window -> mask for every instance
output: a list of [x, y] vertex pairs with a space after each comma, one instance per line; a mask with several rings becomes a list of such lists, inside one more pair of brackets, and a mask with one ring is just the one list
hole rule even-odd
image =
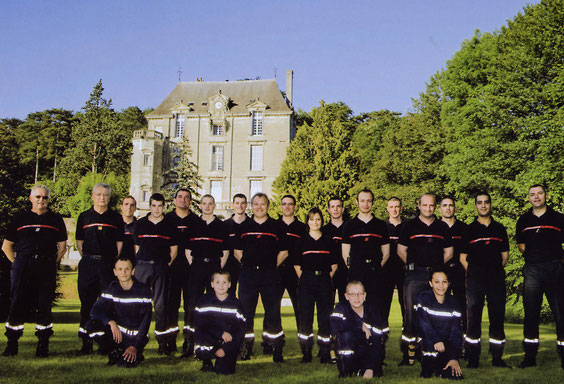
[[151, 166], [151, 155], [149, 154], [144, 154], [143, 161], [143, 165], [146, 166]]
[[218, 146], [214, 145], [213, 147], [212, 145], [211, 162], [211, 170], [214, 171], [222, 171], [223, 169], [223, 146]]
[[250, 193], [249, 195], [251, 199], [256, 193], [261, 192], [262, 192], [262, 180], [251, 180], [250, 183]]
[[175, 133], [175, 137], [183, 137], [184, 133], [185, 125], [185, 117], [182, 115], [177, 115], [176, 120], [176, 126]]
[[250, 133], [254, 136], [261, 135], [263, 134], [263, 112], [261, 111], [253, 111], [252, 114], [252, 133]]
[[215, 136], [220, 136], [224, 135], [224, 127], [219, 125], [213, 125], [212, 130], [212, 135]]
[[150, 198], [151, 194], [150, 191], [145, 190], [144, 192], [143, 190], [143, 196], [142, 201], [144, 202], [148, 202]]
[[214, 180], [213, 179], [210, 183], [210, 193], [214, 198], [217, 204], [218, 203], [222, 201], [222, 181]]
[[251, 145], [250, 148], [250, 167], [251, 171], [261, 171], [262, 169], [263, 157], [263, 146], [261, 145]]

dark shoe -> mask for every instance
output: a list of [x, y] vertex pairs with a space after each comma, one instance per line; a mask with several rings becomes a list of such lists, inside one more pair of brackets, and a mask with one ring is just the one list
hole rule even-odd
[[16, 341], [8, 341], [8, 343], [5, 349], [1, 355], [5, 357], [14, 356], [18, 354], [18, 342]]
[[167, 343], [163, 342], [161, 343], [159, 343], [158, 352], [159, 355], [170, 355], [170, 351], [168, 349]]
[[495, 367], [507, 368], [512, 369], [512, 367], [506, 363], [503, 359], [499, 358], [499, 359], [492, 360], [492, 366]]
[[49, 341], [48, 339], [46, 340], [39, 340], [36, 348], [36, 352], [35, 356], [41, 358], [47, 358], [49, 353]]
[[203, 363], [202, 367], [200, 370], [200, 371], [205, 372], [213, 372], [214, 370], [213, 364], [212, 364], [211, 360], [204, 360]]
[[382, 377], [383, 375], [383, 370], [381, 366], [374, 368], [373, 372], [374, 372], [373, 376], [376, 377]]
[[80, 354], [78, 355], [91, 355], [93, 352], [93, 343], [91, 339], [82, 339], [82, 346], [78, 353]]
[[278, 363], [284, 363], [285, 361], [283, 357], [282, 351], [283, 351], [282, 347], [275, 347], [274, 346], [272, 355], [273, 357], [273, 362]]
[[272, 345], [264, 344], [263, 345], [263, 354], [266, 355], [273, 355], [273, 349]]
[[536, 359], [533, 359], [525, 357], [523, 361], [518, 365], [518, 367], [524, 369], [524, 368], [533, 367], [537, 365], [536, 363]]
[[176, 345], [176, 340], [174, 340], [167, 343], [167, 347], [170, 353], [174, 353], [178, 351], [177, 344]]
[[116, 365], [120, 359], [122, 355], [122, 353], [120, 350], [116, 349], [111, 351], [108, 353], [108, 361], [107, 365], [110, 366]]
[[477, 369], [479, 366], [479, 360], [477, 360], [469, 359], [467, 364], [467, 368], [472, 369]]
[[319, 353], [320, 363], [323, 364], [330, 364], [332, 361], [330, 353], [330, 351], [326, 349], [320, 349]]
[[310, 347], [303, 347], [302, 350], [303, 356], [300, 362], [303, 363], [311, 363], [312, 361], [312, 348]]
[[251, 346], [245, 343], [243, 343], [243, 344], [241, 347], [238, 358], [239, 361], [246, 361], [250, 360], [251, 350]]
[[414, 365], [414, 360], [410, 360], [407, 356], [404, 356], [402, 360], [398, 363], [398, 366], [410, 366]]
[[182, 347], [182, 353], [180, 357], [183, 358], [189, 358], [193, 356], [194, 354], [194, 346], [193, 342], [187, 341], [185, 340]]

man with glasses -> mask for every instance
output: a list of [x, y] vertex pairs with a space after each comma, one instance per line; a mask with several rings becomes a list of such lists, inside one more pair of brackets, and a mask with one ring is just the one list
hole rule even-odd
[[67, 232], [62, 218], [48, 209], [49, 197], [49, 189], [41, 184], [32, 188], [29, 198], [32, 204], [32, 209], [15, 217], [8, 226], [6, 238], [1, 248], [12, 263], [11, 270], [11, 304], [5, 333], [8, 339], [8, 344], [2, 355], [7, 356], [18, 355], [18, 339], [23, 335], [24, 323], [30, 306], [37, 307], [36, 334], [38, 341], [36, 352], [36, 357], [48, 357], [49, 338], [53, 334], [52, 314], [51, 307], [55, 295], [57, 266], [66, 251]]

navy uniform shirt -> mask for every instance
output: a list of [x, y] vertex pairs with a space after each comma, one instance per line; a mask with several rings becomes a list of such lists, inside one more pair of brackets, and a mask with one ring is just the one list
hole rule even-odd
[[128, 290], [124, 290], [119, 283], [119, 281], [112, 281], [107, 289], [103, 291], [100, 297], [91, 310], [91, 318], [100, 322], [105, 325], [111, 320], [115, 321], [122, 332], [135, 337], [135, 341], [134, 346], [138, 349], [145, 344], [151, 321], [152, 307], [152, 294], [150, 288], [146, 285], [136, 280], [133, 276], [133, 286]]
[[385, 326], [385, 322], [382, 319], [379, 311], [368, 305], [365, 301], [364, 306], [363, 317], [360, 317], [353, 309], [348, 301], [338, 303], [330, 316], [330, 326], [332, 335], [337, 335], [343, 332], [348, 331], [352, 332], [356, 335], [356, 339], [367, 340], [364, 331], [362, 330], [363, 324], [369, 329], [371, 334], [370, 338], [373, 343], [383, 350], [383, 344], [382, 339], [389, 329]]
[[390, 251], [389, 258], [385, 265], [385, 268], [396, 268], [403, 269], [405, 264], [399, 257], [397, 254], [397, 246], [399, 239], [399, 235], [404, 222], [403, 218], [402, 221], [397, 225], [395, 225], [386, 220], [386, 223], [388, 230], [390, 245]]
[[236, 244], [235, 249], [244, 251], [241, 262], [243, 267], [259, 267], [267, 269], [275, 269], [277, 266], [277, 256], [280, 251], [288, 250], [286, 242], [285, 228], [278, 221], [268, 217], [264, 223], [259, 224], [252, 218], [243, 223], [241, 227], [241, 231]]
[[279, 221], [282, 225], [285, 230], [286, 240], [289, 254], [283, 263], [283, 265], [292, 266], [296, 263], [297, 256], [295, 251], [295, 247], [298, 241], [302, 236], [306, 234], [307, 229], [306, 225], [295, 218], [293, 222], [288, 225], [280, 217]]
[[421, 341], [424, 352], [436, 352], [434, 346], [437, 342], [443, 342], [447, 356], [447, 360], [458, 360], [462, 345], [462, 339], [461, 312], [457, 302], [452, 295], [446, 293], [444, 302], [442, 304], [438, 302], [432, 290], [426, 290], [417, 295], [415, 307], [417, 322], [421, 335]]
[[561, 260], [563, 256], [562, 245], [564, 241], [564, 215], [555, 211], [548, 206], [546, 212], [539, 217], [535, 216], [532, 212], [532, 208], [519, 218], [516, 225], [516, 239], [518, 244], [525, 244], [525, 251], [523, 255], [526, 263], [533, 264]]
[[208, 224], [207, 222], [200, 218], [200, 222], [189, 230], [189, 237], [185, 247], [191, 250], [191, 256], [195, 259], [205, 259], [203, 258], [220, 259], [223, 255], [223, 251], [229, 249], [228, 236], [227, 227], [225, 223], [216, 217]]
[[88, 210], [81, 213], [78, 218], [76, 229], [76, 240], [84, 240], [82, 249], [83, 254], [92, 255], [98, 255], [102, 256], [102, 260], [113, 264], [118, 253], [117, 248], [117, 242], [123, 242], [124, 238], [124, 225], [122, 217], [120, 214], [110, 209], [101, 214], [95, 211], [93, 207]]
[[57, 242], [67, 241], [67, 232], [62, 217], [48, 209], [45, 213], [38, 215], [30, 210], [17, 215], [7, 228], [6, 240], [13, 242], [13, 250], [18, 254], [23, 254], [27, 255], [34, 254], [42, 256], [52, 256], [57, 254]]
[[342, 246], [341, 248], [342, 240], [342, 230], [344, 226], [345, 222], [342, 223], [340, 227], [336, 227], [333, 223], [330, 222], [324, 226], [323, 225], [322, 232], [326, 234], [333, 240], [338, 258], [337, 264], [339, 269], [346, 269], [346, 265], [343, 259], [342, 254]]
[[460, 256], [461, 250], [464, 246], [463, 237], [468, 228], [467, 224], [457, 219], [451, 228], [449, 226], [449, 233], [451, 236], [453, 248], [453, 258], [449, 262], [450, 265], [453, 266], [460, 264]]
[[407, 264], [413, 264], [420, 267], [439, 267], [444, 265], [444, 249], [452, 246], [452, 241], [449, 232], [449, 228], [447, 224], [435, 218], [431, 225], [428, 226], [417, 217], [405, 223], [400, 233], [399, 244], [408, 247], [407, 252]]
[[155, 224], [148, 220], [150, 213], [137, 221], [134, 228], [135, 244], [140, 247], [136, 256], [136, 260], [153, 261], [163, 263], [170, 263], [170, 247], [176, 245], [178, 241], [176, 237], [177, 233], [174, 224], [165, 218], [159, 222]]
[[133, 261], [135, 259], [135, 255], [134, 244], [135, 246], [134, 237], [134, 226], [137, 219], [134, 217], [132, 222], [128, 224], [124, 222], [124, 236], [122, 250], [120, 256], [128, 259]]
[[389, 243], [389, 239], [388, 230], [385, 222], [374, 217], [367, 223], [361, 220], [357, 216], [343, 224], [343, 234], [342, 243], [350, 244], [350, 265], [371, 263], [374, 264], [381, 264], [383, 256], [381, 250], [381, 246]]
[[195, 331], [194, 336], [196, 345], [196, 349], [210, 350], [217, 345], [218, 341], [222, 336], [225, 331], [230, 334], [234, 341], [243, 339], [245, 319], [238, 299], [234, 296], [230, 294], [226, 299], [222, 301], [217, 298], [214, 291], [206, 294], [200, 298], [195, 309], [194, 316], [194, 325]]
[[329, 235], [323, 234], [320, 238], [316, 240], [306, 233], [297, 242], [295, 247], [296, 261], [295, 265], [299, 265], [302, 271], [321, 271], [330, 272], [332, 268], [332, 265], [338, 265], [338, 256], [335, 243]]
[[502, 224], [496, 221], [492, 218], [490, 223], [487, 227], [476, 220], [470, 224], [463, 239], [463, 247], [460, 252], [467, 254], [467, 261], [469, 264], [469, 268], [473, 265], [490, 267], [495, 268], [502, 268], [502, 258], [501, 253], [509, 250], [508, 236], [505, 228]]
[[[234, 259], [234, 253], [233, 251], [237, 242], [237, 240], [240, 235], [242, 224], [251, 219], [245, 214], [245, 219], [240, 223], [235, 222], [233, 219], [233, 214], [231, 218], [224, 220], [227, 227], [229, 249], [230, 249], [229, 259]], [[237, 260], [234, 261], [238, 264], [240, 263]]]
[[188, 262], [185, 255], [186, 244], [188, 240], [190, 230], [200, 223], [201, 220], [199, 216], [190, 211], [188, 215], [183, 218], [179, 217], [174, 210], [165, 215], [166, 219], [173, 223], [177, 230], [176, 234], [178, 241], [178, 252], [176, 257], [171, 266], [173, 268], [179, 268], [183, 267], [188, 268]]

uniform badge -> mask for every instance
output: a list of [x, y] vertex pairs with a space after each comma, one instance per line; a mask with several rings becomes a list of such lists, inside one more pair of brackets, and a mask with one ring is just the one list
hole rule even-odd
[[257, 239], [260, 239], [262, 235], [258, 234], [260, 235], [257, 235]]
[[363, 240], [366, 242], [370, 241], [369, 240], [369, 238], [367, 237]]
[[40, 230], [40, 229], [38, 226], [35, 231], [35, 232], [39, 232]]
[[98, 231], [104, 230], [103, 229], [103, 227], [102, 226], [98, 226]]

